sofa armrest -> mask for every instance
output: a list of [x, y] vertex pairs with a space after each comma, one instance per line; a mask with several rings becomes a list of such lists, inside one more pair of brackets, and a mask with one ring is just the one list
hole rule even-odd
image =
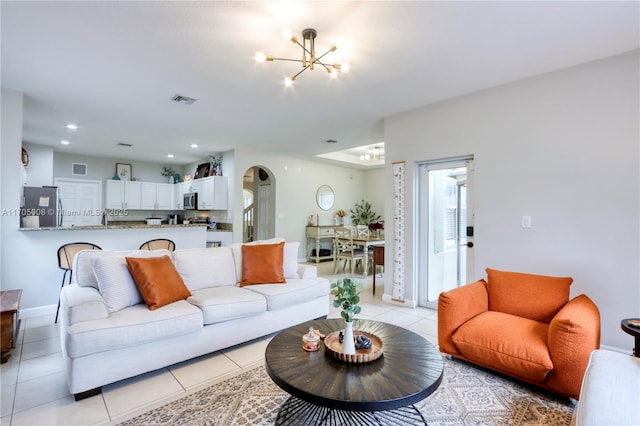
[[571, 300], [561, 308], [549, 324], [548, 335], [548, 348], [554, 367], [547, 378], [546, 383], [555, 389], [575, 399], [579, 398], [580, 388], [589, 360], [590, 354], [600, 347], [600, 333], [601, 327], [599, 310], [595, 304], [590, 298], [583, 294], [578, 296]]
[[317, 278], [317, 269], [314, 265], [309, 265], [299, 264], [298, 267], [298, 274], [301, 279], [313, 279]]
[[457, 329], [468, 320], [488, 310], [488, 296], [486, 283], [483, 279], [479, 281], [462, 286], [440, 294], [438, 300], [438, 338], [439, 348], [441, 352], [453, 355], [460, 353], [451, 338]]
[[97, 289], [90, 287], [82, 287], [76, 284], [73, 284], [63, 287], [61, 294], [61, 313], [63, 317], [63, 324], [69, 326], [79, 322], [107, 318], [110, 316], [108, 309], [104, 300]]

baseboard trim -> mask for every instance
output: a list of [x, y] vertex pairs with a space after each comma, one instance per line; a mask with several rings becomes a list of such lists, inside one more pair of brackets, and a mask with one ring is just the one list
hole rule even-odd
[[53, 305], [46, 305], [32, 308], [20, 309], [20, 316], [22, 319], [35, 317], [47, 315], [55, 315], [57, 307], [57, 303]]
[[393, 299], [390, 295], [386, 294], [383, 294], [382, 299], [383, 302], [393, 304], [398, 306], [402, 306], [406, 307], [415, 308], [418, 306], [417, 301], [413, 300], [408, 300], [406, 299], [401, 301], [396, 299]]
[[621, 353], [625, 355], [631, 355], [631, 351], [629, 349], [625, 349], [611, 346], [605, 345], [601, 345], [600, 349], [604, 349], [612, 351]]

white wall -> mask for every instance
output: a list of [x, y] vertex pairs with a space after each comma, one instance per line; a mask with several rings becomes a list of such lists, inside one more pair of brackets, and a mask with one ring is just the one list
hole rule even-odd
[[[533, 273], [574, 277], [572, 296], [585, 293], [599, 306], [602, 318], [602, 344], [621, 348], [631, 348], [631, 337], [620, 331], [620, 319], [640, 316], [639, 229], [640, 202], [639, 58], [637, 51], [525, 80], [403, 113], [385, 120], [386, 162], [407, 160], [406, 186], [406, 297], [415, 300], [414, 258], [415, 162], [472, 154], [475, 158], [475, 269], [468, 274], [468, 281], [484, 277], [486, 267]], [[386, 217], [392, 217], [391, 169], [386, 167]], [[521, 215], [532, 215], [532, 229], [521, 229]], [[391, 294], [392, 273], [385, 275], [385, 294]], [[386, 262], [392, 261], [387, 250]]]
[[363, 199], [371, 203], [372, 209], [375, 212], [380, 215], [382, 221], [385, 221], [385, 177], [384, 168], [378, 168], [376, 169], [364, 171], [363, 176], [364, 186]]
[[25, 174], [25, 186], [40, 186], [53, 185], [53, 160], [54, 152], [52, 147], [27, 143], [23, 143], [22, 146], [27, 150], [29, 157], [29, 168], [26, 169]]
[[[23, 109], [23, 94], [10, 89], [1, 88], [1, 111], [0, 176], [0, 231], [2, 236], [0, 240], [0, 289], [5, 290], [22, 288], [22, 282], [19, 276], [12, 275], [13, 269], [7, 268], [14, 262], [14, 256], [22, 254], [25, 258], [29, 253], [20, 253], [19, 234], [19, 214], [14, 214], [20, 208], [20, 183], [18, 178], [21, 174], [21, 160]], [[26, 268], [29, 266], [20, 261], [17, 266]]]

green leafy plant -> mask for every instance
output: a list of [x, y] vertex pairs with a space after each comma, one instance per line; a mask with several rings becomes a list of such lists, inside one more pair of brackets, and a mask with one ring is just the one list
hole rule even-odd
[[362, 285], [350, 278], [339, 279], [336, 283], [331, 283], [331, 293], [334, 297], [333, 307], [342, 307], [341, 316], [346, 322], [352, 322], [354, 315], [361, 313], [361, 308], [358, 304], [360, 300], [359, 294], [362, 289]]
[[371, 209], [371, 204], [362, 199], [361, 203], [356, 203], [353, 209], [350, 210], [351, 216], [351, 221], [353, 225], [367, 225], [373, 222], [378, 222], [380, 219], [380, 215], [379, 215]]
[[163, 171], [162, 169], [161, 175], [166, 177], [173, 176], [174, 176], [176, 172], [171, 167], [163, 166]]
[[217, 170], [219, 170], [222, 166], [222, 162], [223, 158], [222, 154], [213, 154], [209, 156], [209, 161], [211, 165], [211, 167]]

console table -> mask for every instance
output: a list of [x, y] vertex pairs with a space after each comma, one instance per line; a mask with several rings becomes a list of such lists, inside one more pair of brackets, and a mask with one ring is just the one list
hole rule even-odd
[[[322, 260], [330, 259], [333, 260], [333, 239], [335, 236], [335, 230], [336, 226], [307, 226], [306, 229], [307, 251], [307, 259], [310, 261], [314, 261], [318, 263]], [[320, 254], [321, 242], [323, 239], [331, 241], [331, 245], [330, 254], [326, 256], [321, 256]], [[315, 248], [315, 255], [312, 254]]]
[[0, 333], [1, 337], [0, 346], [1, 351], [0, 362], [3, 363], [7, 362], [11, 354], [11, 349], [15, 348], [15, 344], [18, 334], [20, 321], [19, 316], [19, 306], [22, 290], [9, 290], [0, 292]]

